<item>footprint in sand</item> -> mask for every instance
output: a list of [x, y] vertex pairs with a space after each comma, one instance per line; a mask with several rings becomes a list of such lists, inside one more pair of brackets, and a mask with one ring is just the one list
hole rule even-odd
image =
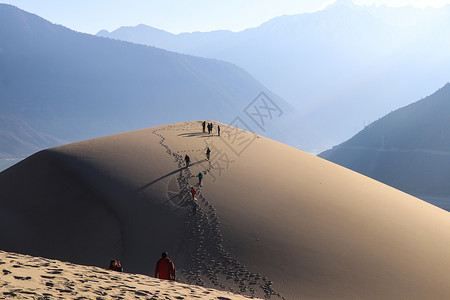
[[14, 276], [15, 279], [20, 280], [29, 280], [32, 278], [29, 276], [24, 277], [22, 276]]

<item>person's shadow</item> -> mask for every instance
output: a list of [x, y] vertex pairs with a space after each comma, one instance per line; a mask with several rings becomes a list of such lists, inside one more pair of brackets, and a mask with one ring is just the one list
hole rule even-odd
[[[188, 166], [184, 166], [167, 174], [160, 177], [141, 187], [136, 190], [138, 192], [143, 190], [157, 182], [170, 176], [182, 171], [183, 170], [188, 168]], [[193, 166], [201, 163], [206, 160], [207, 159], [199, 161], [190, 164], [189, 166]]]

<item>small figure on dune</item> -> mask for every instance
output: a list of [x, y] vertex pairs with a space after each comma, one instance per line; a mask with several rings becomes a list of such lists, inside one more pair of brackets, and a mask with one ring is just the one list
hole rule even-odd
[[218, 124], [217, 128], [218, 132], [218, 136], [220, 136], [220, 126]]
[[198, 207], [198, 205], [197, 201], [193, 200], [192, 207], [193, 205], [193, 214], [197, 214], [196, 213]]
[[173, 280], [175, 280], [175, 274], [176, 270], [174, 265], [173, 263], [168, 256], [167, 252], [163, 252], [162, 255], [161, 259], [159, 259], [156, 265], [154, 277], [158, 279], [158, 273], [160, 279]]
[[203, 121], [202, 124], [203, 133], [205, 133], [206, 121]]
[[190, 157], [187, 155], [185, 155], [185, 159], [186, 167], [189, 167], [190, 161]]
[[112, 259], [110, 262], [110, 265], [108, 269], [111, 270], [121, 272], [123, 272], [123, 269], [119, 260], [118, 262], [116, 259]]
[[210, 160], [210, 155], [211, 151], [209, 147], [207, 147], [206, 154], [207, 161], [208, 160]]
[[201, 185], [201, 182], [203, 178], [203, 173], [201, 172], [199, 172], [197, 176], [199, 179], [199, 185]]
[[192, 195], [193, 200], [195, 200], [195, 196], [197, 191], [196, 190], [193, 186], [190, 191]]

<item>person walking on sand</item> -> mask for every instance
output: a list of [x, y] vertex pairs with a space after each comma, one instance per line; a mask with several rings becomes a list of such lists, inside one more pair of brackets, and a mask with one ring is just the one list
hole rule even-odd
[[203, 133], [205, 133], [206, 121], [203, 121], [202, 124]]
[[201, 172], [199, 172], [197, 176], [199, 179], [199, 184], [201, 187], [201, 182], [203, 178], [203, 173]]
[[185, 159], [186, 167], [189, 167], [190, 161], [190, 157], [187, 155], [185, 155]]
[[154, 277], [158, 279], [158, 273], [160, 279], [171, 280], [175, 281], [175, 276], [176, 270], [173, 262], [168, 257], [168, 256], [167, 252], [163, 252], [161, 256], [163, 256], [158, 261], [156, 265]]
[[197, 190], [193, 187], [192, 186], [190, 191], [192, 195], [193, 200], [195, 200], [195, 196], [197, 191], [195, 191]]
[[220, 126], [218, 124], [217, 128], [218, 132], [218, 136], [220, 136]]
[[211, 151], [209, 147], [207, 147], [206, 153], [206, 157], [209, 162], [210, 159], [210, 155]]

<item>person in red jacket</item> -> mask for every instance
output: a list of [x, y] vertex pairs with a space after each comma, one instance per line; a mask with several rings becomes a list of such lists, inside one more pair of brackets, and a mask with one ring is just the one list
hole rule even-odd
[[192, 195], [192, 197], [193, 199], [191, 200], [195, 200], [195, 196], [197, 191], [196, 190], [193, 186], [190, 191]]
[[156, 265], [155, 272], [155, 278], [158, 278], [158, 273], [160, 279], [173, 280], [175, 280], [175, 271], [176, 273], [175, 267], [173, 263], [168, 257], [168, 256], [167, 252], [163, 252], [162, 255], [161, 259], [159, 259]]

